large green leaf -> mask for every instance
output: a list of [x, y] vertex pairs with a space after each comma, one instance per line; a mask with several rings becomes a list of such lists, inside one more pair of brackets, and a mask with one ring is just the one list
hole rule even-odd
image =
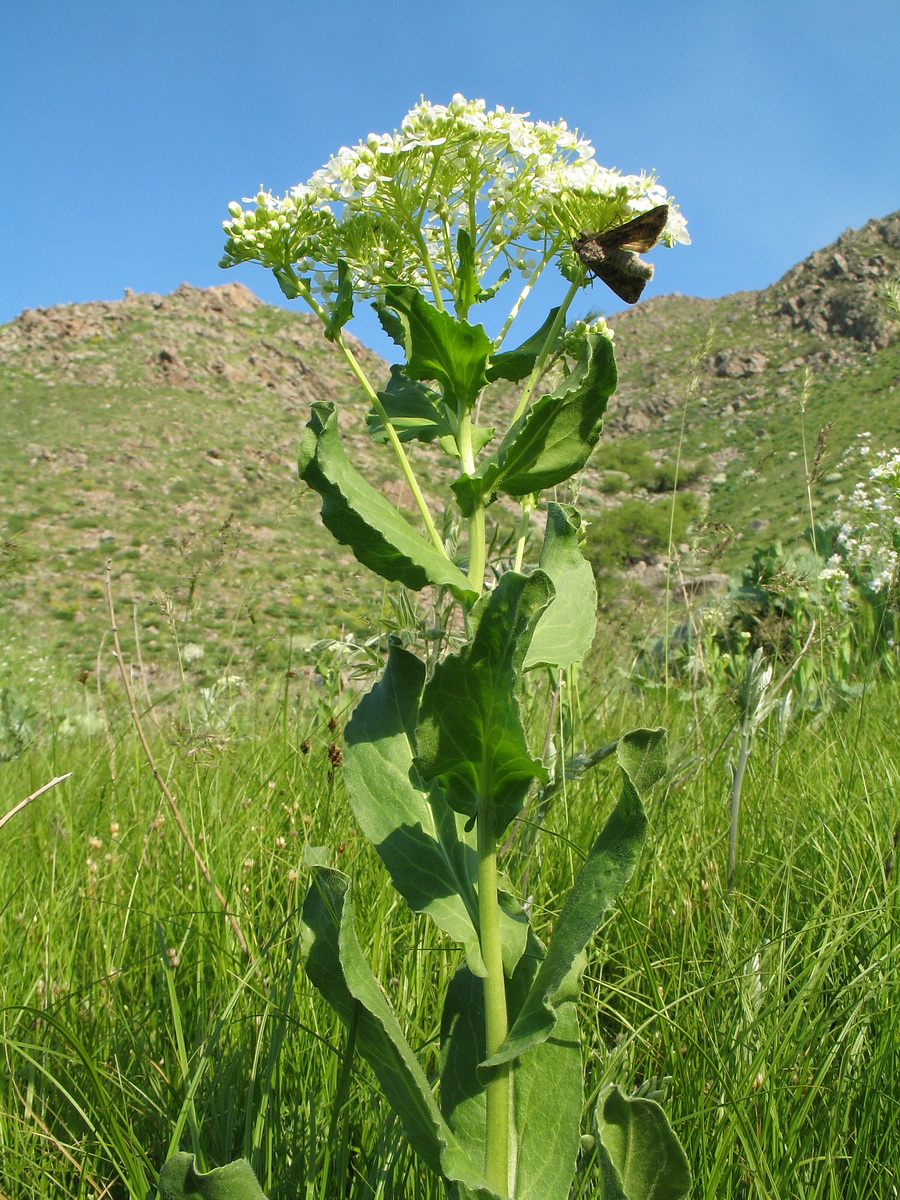
[[599, 926], [602, 916], [613, 904], [633, 872], [644, 837], [647, 820], [640, 797], [664, 775], [666, 762], [665, 733], [664, 729], [642, 729], [625, 734], [617, 744], [616, 753], [622, 776], [622, 791], [618, 802], [577, 875], [557, 922], [546, 955], [529, 994], [504, 1044], [484, 1065], [494, 1065], [513, 1059], [552, 1034], [560, 1005], [576, 999], [580, 991], [585, 947]]
[[[440, 928], [464, 945], [470, 968], [478, 975], [485, 974], [478, 941], [478, 913], [475, 886], [477, 863], [474, 832], [465, 832], [461, 816], [452, 810], [439, 786], [426, 790], [413, 769], [414, 735], [426, 666], [408, 651], [392, 643], [384, 676], [359, 703], [345, 732], [344, 778], [356, 821], [380, 855], [396, 888], [414, 911], [428, 913]], [[528, 920], [508, 895], [501, 920], [504, 965], [510, 974], [524, 951]]]
[[[439, 437], [453, 436], [454, 431], [448, 419], [447, 411], [439, 393], [428, 387], [422, 382], [410, 379], [399, 365], [393, 365], [388, 385], [378, 395], [394, 429], [401, 441], [417, 440], [428, 443]], [[380, 414], [374, 409], [367, 414], [366, 419], [372, 438], [383, 443], [388, 439]]]
[[[418, 440], [427, 444], [438, 438], [442, 450], [449, 455], [457, 458], [461, 457], [458, 437], [460, 424], [438, 392], [421, 382], [409, 379], [402, 367], [395, 364], [391, 369], [391, 376], [386, 388], [377, 394], [393, 428], [401, 441]], [[474, 454], [478, 454], [495, 436], [494, 428], [471, 425], [470, 432]], [[380, 414], [374, 408], [365, 415], [372, 439], [384, 443], [389, 439]]]
[[594, 1123], [602, 1175], [601, 1200], [679, 1200], [691, 1190], [691, 1172], [686, 1156], [661, 1106], [654, 1100], [640, 1096], [626, 1097], [614, 1084], [601, 1094], [594, 1111]]
[[550, 501], [548, 505], [545, 537], [540, 558], [540, 569], [549, 575], [555, 590], [554, 598], [539, 619], [524, 661], [524, 670], [539, 666], [546, 666], [564, 669], [583, 658], [595, 637], [597, 596], [592, 567], [582, 553], [579, 542], [582, 518], [575, 508]]
[[518, 699], [522, 665], [539, 615], [553, 597], [552, 583], [541, 570], [526, 576], [511, 571], [502, 576], [495, 589], [479, 603], [473, 615], [474, 634], [461, 651], [438, 664], [423, 693], [416, 739], [418, 772], [425, 782], [439, 780], [445, 788], [449, 804], [473, 820], [484, 803], [492, 805], [497, 836], [519, 811], [532, 780], [548, 778], [542, 763], [529, 752]]
[[249, 1163], [244, 1159], [239, 1159], [205, 1173], [196, 1171], [194, 1154], [180, 1152], [171, 1156], [162, 1167], [159, 1179], [159, 1190], [163, 1200], [267, 1200]]
[[348, 545], [359, 561], [385, 579], [399, 581], [414, 591], [434, 584], [447, 587], [463, 602], [470, 603], [476, 596], [462, 572], [447, 558], [415, 531], [392, 505], [355, 470], [341, 446], [335, 407], [332, 403], [318, 402], [312, 406], [312, 415], [301, 437], [298, 468], [300, 477], [322, 496], [322, 521], [340, 543]]
[[472, 407], [486, 384], [485, 365], [493, 345], [481, 325], [472, 325], [446, 311], [440, 311], [428, 303], [416, 288], [406, 285], [392, 285], [385, 290], [384, 304], [375, 306], [385, 331], [404, 350], [406, 357], [405, 373], [413, 380], [435, 380], [439, 383], [444, 399], [460, 416]]
[[[559, 311], [557, 307], [551, 309], [542, 326], [519, 346], [510, 351], [503, 351], [491, 357], [485, 375], [490, 382], [501, 378], [516, 383], [531, 373], [540, 353], [544, 350], [548, 336]], [[554, 343], [548, 348], [551, 352], [560, 345], [565, 334], [565, 328], [561, 325]]]
[[304, 901], [301, 922], [302, 954], [307, 975], [346, 1026], [355, 1025], [355, 1047], [370, 1065], [412, 1148], [435, 1173], [460, 1183], [479, 1200], [497, 1200], [497, 1194], [482, 1180], [480, 1167], [475, 1167], [442, 1117], [422, 1069], [401, 1030], [396, 1017], [362, 953], [353, 925], [350, 878], [331, 868], [313, 868], [313, 882]]
[[[554, 1034], [516, 1061], [513, 1072], [513, 1096], [514, 1116], [511, 1133], [510, 1159], [515, 1174], [513, 1193], [517, 1200], [567, 1200], [577, 1159], [583, 1098], [582, 1065], [575, 1003], [561, 1005]], [[453, 1132], [474, 1162], [485, 1144], [485, 1085], [491, 1072], [477, 1069], [485, 1053], [483, 985], [465, 966], [456, 973], [448, 990], [442, 1017], [441, 1108]], [[512, 978], [507, 981], [507, 1005], [513, 1019], [530, 990], [544, 950], [540, 942], [531, 932], [528, 948]]]
[[551, 393], [543, 396], [512, 426], [494, 453], [484, 460], [473, 474], [461, 476], [451, 485], [463, 514], [468, 516], [487, 494], [500, 491], [518, 497], [536, 493], [567, 480], [584, 466], [598, 440], [609, 397], [615, 391], [617, 380], [614, 354], [611, 342], [601, 335], [588, 335], [582, 355], [572, 373]]

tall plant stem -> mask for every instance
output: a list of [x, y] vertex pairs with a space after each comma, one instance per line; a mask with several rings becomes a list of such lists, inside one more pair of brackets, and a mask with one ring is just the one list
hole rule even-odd
[[[478, 821], [478, 893], [480, 944], [486, 971], [484, 984], [486, 1051], [488, 1056], [497, 1051], [507, 1038], [508, 1022], [500, 930], [498, 895], [497, 852], [493, 808], [488, 801], [481, 806]], [[511, 1106], [511, 1063], [493, 1069], [485, 1090], [486, 1106], [485, 1179], [494, 1190], [504, 1195], [509, 1194], [509, 1149]]]
[[[484, 504], [478, 504], [472, 516], [468, 519], [469, 561], [468, 579], [474, 590], [480, 594], [483, 588], [486, 557], [486, 538]], [[467, 412], [460, 418], [459, 431], [459, 444], [462, 469], [469, 474], [475, 470], [474, 452], [472, 438], [472, 423], [471, 414]]]

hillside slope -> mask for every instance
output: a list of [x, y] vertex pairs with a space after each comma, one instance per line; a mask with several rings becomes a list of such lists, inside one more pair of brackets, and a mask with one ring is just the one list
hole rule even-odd
[[[296, 448], [309, 406], [315, 400], [349, 401], [355, 385], [333, 347], [321, 338], [315, 319], [264, 305], [239, 283], [201, 291], [184, 284], [169, 296], [127, 295], [124, 300], [27, 311], [0, 331], [0, 399], [6, 423], [0, 474], [5, 503], [3, 607], [0, 617], [12, 634], [27, 630], [28, 642], [74, 655], [74, 666], [90, 669], [107, 625], [104, 594], [105, 563], [111, 561], [115, 592], [124, 611], [133, 603], [144, 658], [151, 672], [158, 656], [169, 661], [175, 631], [200, 671], [218, 672], [234, 660], [266, 659], [272, 638], [281, 646], [285, 631], [312, 633], [328, 615], [353, 624], [370, 605], [372, 586], [320, 528], [314, 498], [303, 494], [296, 478]], [[377, 378], [386, 371], [379, 359], [357, 344], [358, 354]]]
[[814, 493], [817, 505], [829, 510], [840, 491], [848, 491], [853, 479], [838, 477], [840, 456], [861, 431], [871, 431], [876, 446], [900, 444], [900, 350], [897, 320], [885, 300], [885, 285], [900, 278], [900, 216], [900, 211], [851, 231], [789, 270], [781, 280], [758, 292], [740, 292], [711, 301], [676, 295], [655, 298], [613, 318], [622, 381], [607, 433], [646, 446], [655, 458], [682, 456], [688, 460], [710, 456], [708, 519], [732, 525], [739, 541], [766, 530], [765, 537], [788, 537], [806, 522], [807, 504], [803, 441], [811, 464], [819, 435], [826, 430]]
[[[330, 631], [363, 626], [380, 590], [320, 528], [317, 501], [295, 481], [295, 450], [311, 402], [339, 400], [351, 453], [376, 484], [393, 477], [387, 456], [364, 435], [363, 409], [352, 378], [311, 317], [264, 305], [239, 283], [203, 290], [184, 284], [169, 296], [126, 294], [125, 299], [27, 311], [0, 330], [0, 402], [5, 417], [0, 462], [5, 528], [0, 527], [0, 647], [27, 644], [77, 670], [89, 670], [106, 638], [104, 567], [110, 561], [121, 621], [133, 610], [132, 648], [141, 652], [148, 673], [171, 659], [176, 636], [190, 670], [209, 677], [256, 662], [285, 666], [291, 636], [301, 644]], [[765, 290], [705, 300], [671, 294], [642, 303], [614, 318], [621, 382], [610, 411], [602, 460], [582, 478], [579, 502], [589, 517], [647, 490], [629, 463], [636, 457], [690, 475], [707, 518], [733, 527], [732, 564], [747, 556], [752, 540], [799, 535], [807, 514], [803, 439], [812, 458], [819, 432], [831, 423], [818, 472], [816, 502], [827, 510], [851, 482], [836, 469], [840, 454], [861, 430], [871, 430], [876, 445], [900, 444], [900, 345], [884, 293], [885, 283], [900, 276], [900, 212], [844, 234]], [[385, 377], [387, 365], [357, 343], [356, 349], [374, 378]]]

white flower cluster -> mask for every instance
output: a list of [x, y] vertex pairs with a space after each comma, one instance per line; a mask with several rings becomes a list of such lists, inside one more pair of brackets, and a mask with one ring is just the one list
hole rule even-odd
[[[479, 285], [508, 271], [529, 275], [549, 261], [583, 229], [600, 231], [668, 200], [665, 190], [649, 175], [622, 175], [595, 163], [593, 147], [564, 123], [532, 122], [521, 114], [456, 95], [447, 106], [422, 101], [408, 113], [394, 134], [372, 134], [353, 148], [344, 147], [306, 182], [279, 199], [262, 189], [246, 209], [234, 201], [224, 227], [227, 237], [223, 267], [253, 260], [287, 277], [296, 272], [326, 304], [337, 288], [336, 264], [342, 259], [350, 266], [356, 293], [375, 296], [391, 283], [428, 287], [442, 298], [456, 296], [461, 259], [459, 233], [466, 232]], [[672, 207], [662, 242], [689, 242], [683, 217]]]
[[858, 445], [843, 457], [845, 462], [855, 459], [864, 466], [870, 464], [867, 476], [841, 504], [835, 515], [840, 525], [837, 541], [840, 550], [830, 561], [821, 578], [846, 599], [849, 568], [857, 580], [873, 593], [888, 596], [895, 592], [900, 582], [900, 449], [872, 452], [869, 433], [861, 433]]

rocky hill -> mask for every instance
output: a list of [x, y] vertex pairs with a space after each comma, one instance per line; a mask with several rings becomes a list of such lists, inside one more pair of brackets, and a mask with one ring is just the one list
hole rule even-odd
[[731, 404], [736, 411], [770, 393], [781, 400], [788, 395], [787, 378], [806, 368], [833, 377], [835, 372], [859, 365], [862, 357], [886, 349], [898, 335], [897, 317], [885, 303], [884, 284], [900, 279], [900, 216], [900, 211], [844, 233], [834, 242], [790, 269], [781, 280], [758, 292], [739, 292], [713, 301], [675, 295], [653, 298], [618, 315], [613, 322], [618, 336], [618, 358], [623, 381], [611, 429], [647, 432], [656, 420], [682, 405], [691, 380], [703, 406], [719, 412]]
[[[0, 330], [0, 401], [5, 420], [0, 467], [5, 527], [0, 526], [0, 659], [26, 640], [35, 653], [89, 671], [106, 636], [104, 567], [110, 561], [119, 609], [149, 675], [177, 649], [180, 668], [211, 678], [258, 663], [285, 666], [291, 648], [323, 633], [364, 624], [378, 589], [319, 528], [316, 501], [295, 482], [295, 451], [309, 405], [317, 399], [339, 399], [352, 453], [377, 485], [391, 468], [366, 436], [358, 393], [341, 360], [310, 317], [265, 305], [239, 282], [203, 290], [184, 284], [169, 296], [126, 294], [125, 299], [26, 311]], [[836, 469], [841, 451], [865, 428], [885, 445], [900, 443], [900, 358], [896, 316], [885, 302], [885, 283], [900, 278], [900, 212], [844, 234], [765, 290], [705, 300], [670, 294], [638, 305], [614, 318], [621, 378], [598, 467], [584, 474], [578, 502], [594, 517], [632, 497], [657, 492], [633, 463], [650, 463], [669, 481], [675, 466], [696, 492], [696, 511], [735, 530], [732, 554], [747, 553], [751, 539], [799, 534], [807, 507], [803, 440], [811, 454], [821, 430], [832, 423], [817, 474], [817, 502], [827, 507], [849, 482]], [[386, 375], [387, 365], [358, 344], [356, 349], [374, 378]]]
[[[0, 467], [6, 529], [0, 533], [0, 640], [21, 647], [23, 629], [31, 646], [72, 657], [73, 669], [90, 670], [106, 632], [104, 578], [106, 561], [112, 564], [114, 591], [134, 627], [128, 638], [151, 674], [157, 659], [169, 661], [179, 645], [196, 671], [215, 675], [284, 650], [284, 632], [311, 635], [324, 619], [332, 631], [358, 622], [370, 606], [371, 588], [319, 527], [314, 500], [302, 495], [295, 468], [298, 437], [314, 400], [351, 401], [355, 385], [333, 347], [323, 339], [313, 318], [264, 305], [239, 283], [203, 290], [184, 284], [169, 296], [127, 294], [124, 299], [26, 311], [0, 330], [0, 399], [6, 428]], [[355, 350], [376, 378], [387, 371], [382, 361], [357, 344]], [[369, 448], [371, 444], [358, 428], [349, 437]]]

